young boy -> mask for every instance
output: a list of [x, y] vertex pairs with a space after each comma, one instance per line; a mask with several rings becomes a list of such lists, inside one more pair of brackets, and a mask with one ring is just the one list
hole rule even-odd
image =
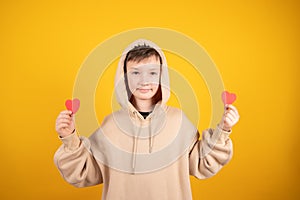
[[72, 111], [62, 111], [56, 121], [56, 129], [63, 143], [54, 156], [55, 163], [65, 180], [76, 187], [84, 187], [104, 183], [102, 199], [113, 200], [117, 199], [140, 200], [165, 200], [169, 199], [176, 200], [183, 200], [192, 199], [189, 175], [202, 179], [210, 177], [217, 173], [232, 158], [232, 145], [229, 135], [233, 126], [237, 123], [239, 116], [236, 108], [231, 105], [225, 105], [225, 110], [222, 118], [216, 129], [210, 129], [203, 131], [202, 140], [198, 140], [199, 134], [196, 129], [180, 109], [174, 108], [166, 105], [170, 94], [167, 63], [163, 52], [152, 42], [145, 40], [137, 40], [130, 45], [121, 56], [115, 79], [115, 92], [122, 109], [113, 113], [105, 118], [98, 130], [88, 138], [77, 136]]

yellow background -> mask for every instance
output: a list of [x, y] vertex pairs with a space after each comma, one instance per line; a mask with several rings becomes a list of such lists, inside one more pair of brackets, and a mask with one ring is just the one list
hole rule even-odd
[[[218, 67], [227, 89], [238, 94], [238, 99], [235, 105], [239, 110], [241, 117], [240, 121], [233, 130], [234, 154], [233, 160], [216, 176], [203, 181], [191, 178], [194, 199], [299, 199], [299, 151], [298, 147], [299, 141], [297, 124], [299, 120], [299, 95], [297, 90], [299, 85], [299, 3], [295, 1], [208, 1], [151, 1], [47, 1], [0, 1], [0, 58], [1, 62], [0, 85], [1, 102], [0, 106], [1, 120], [0, 133], [1, 167], [0, 199], [101, 199], [101, 186], [79, 189], [69, 185], [62, 179], [53, 163], [53, 154], [61, 143], [58, 139], [54, 127], [56, 115], [64, 108], [64, 101], [72, 96], [73, 84], [81, 64], [89, 53], [99, 44], [110, 37], [123, 31], [145, 27], [161, 27], [178, 31], [192, 38], [205, 48]], [[169, 62], [175, 63], [176, 59], [171, 57]], [[208, 128], [200, 123], [199, 129]], [[102, 110], [106, 114], [110, 110]]]

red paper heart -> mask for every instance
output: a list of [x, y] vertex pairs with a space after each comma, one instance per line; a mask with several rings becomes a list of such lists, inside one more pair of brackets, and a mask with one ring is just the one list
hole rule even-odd
[[75, 114], [78, 110], [80, 106], [80, 100], [75, 98], [76, 99], [70, 100], [71, 99], [66, 100], [65, 105], [68, 110], [72, 111], [73, 114]]
[[233, 93], [229, 93], [228, 91], [224, 91], [223, 93], [222, 91], [222, 100], [224, 104], [232, 104], [236, 99], [236, 95]]

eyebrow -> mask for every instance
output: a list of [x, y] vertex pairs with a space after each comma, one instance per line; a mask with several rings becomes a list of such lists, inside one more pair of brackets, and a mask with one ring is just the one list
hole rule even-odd
[[[161, 68], [157, 67], [153, 67], [149, 68], [149, 70], [159, 70]], [[140, 68], [135, 67], [133, 68], [131, 69], [133, 70], [140, 70]]]

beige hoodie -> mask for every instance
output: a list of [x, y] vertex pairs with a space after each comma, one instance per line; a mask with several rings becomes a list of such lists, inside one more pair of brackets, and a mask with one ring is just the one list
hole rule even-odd
[[[89, 138], [78, 137], [75, 133], [61, 139], [63, 143], [55, 154], [54, 159], [56, 165], [64, 179], [69, 183], [77, 187], [84, 187], [104, 183], [102, 199], [113, 200], [159, 200], [185, 200], [192, 199], [189, 175], [202, 179], [210, 177], [217, 173], [232, 157], [232, 144], [229, 136], [230, 132], [223, 131], [219, 128], [204, 130], [202, 136], [202, 140], [198, 140], [200, 134], [180, 109], [174, 108], [166, 105], [170, 94], [168, 71], [166, 59], [163, 53], [158, 46], [149, 41], [140, 39], [134, 42], [127, 47], [121, 57], [115, 79], [115, 92], [122, 109], [113, 113], [105, 118], [101, 125]], [[128, 100], [124, 81], [123, 66], [125, 57], [128, 51], [136, 45], [145, 43], [156, 49], [163, 59], [161, 77], [162, 99], [154, 108], [151, 114], [145, 120], [142, 116]]]

